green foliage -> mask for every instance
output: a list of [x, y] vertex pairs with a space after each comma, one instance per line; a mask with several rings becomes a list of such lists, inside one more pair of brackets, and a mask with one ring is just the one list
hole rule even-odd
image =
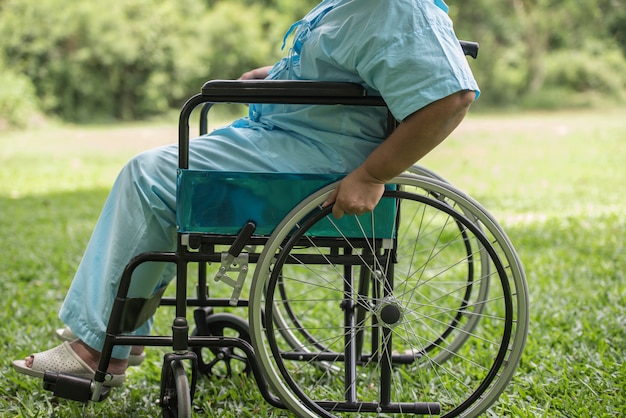
[[38, 111], [38, 102], [35, 93], [35, 89], [29, 78], [21, 74], [17, 74], [13, 72], [0, 69], [0, 100], [0, 131], [11, 127], [24, 128], [31, 121]]
[[34, 2], [27, 0], [9, 0], [4, 7], [0, 27], [0, 37], [3, 41], [5, 55], [9, 57], [15, 70], [28, 76], [34, 82], [44, 111], [57, 113], [68, 120], [86, 120], [101, 117], [129, 119], [163, 111], [190, 93], [183, 86], [190, 80], [199, 78], [202, 68], [199, 53], [190, 53], [193, 39], [200, 38], [202, 25], [197, 26], [185, 24], [191, 16], [202, 12], [193, 0], [173, 1], [132, 0], [113, 3], [101, 0], [90, 2], [60, 2], [56, 0], [45, 0]]
[[[557, 107], [567, 106], [572, 102], [568, 98], [584, 89], [597, 95], [607, 95], [615, 99], [623, 98], [625, 88], [623, 82], [623, 68], [626, 52], [624, 27], [626, 8], [626, 0], [477, 0], [470, 2], [457, 2], [450, 0], [451, 11], [459, 36], [481, 42], [480, 59], [471, 63], [484, 94], [481, 99], [481, 105], [518, 105], [522, 103], [540, 103], [547, 99]], [[607, 79], [611, 71], [619, 71], [612, 80]], [[567, 57], [573, 57], [575, 69], [571, 68]], [[558, 96], [565, 99], [561, 102], [557, 101]]]
[[579, 92], [597, 91], [609, 95], [621, 95], [626, 87], [626, 60], [617, 48], [611, 48], [607, 50], [605, 45], [597, 43], [588, 44], [578, 50], [563, 50], [555, 52], [547, 60], [547, 76], [546, 83], [551, 86], [561, 86]]
[[609, 14], [608, 25], [608, 29], [612, 38], [614, 39], [617, 45], [621, 50], [626, 57], [626, 7], [622, 7], [622, 8], [614, 10], [614, 13]]
[[[0, 118], [8, 125], [25, 125], [23, 109], [38, 106], [43, 114], [59, 116], [68, 121], [119, 120], [139, 119], [178, 107], [208, 79], [234, 78], [254, 67], [272, 64], [286, 52], [278, 50], [286, 29], [320, 1], [316, 0], [207, 0], [130, 0], [113, 3], [103, 0], [85, 2], [56, 0], [0, 0], [0, 62], [5, 62], [0, 101], [14, 103], [13, 107], [0, 106]], [[554, 98], [553, 91], [576, 93], [582, 88], [623, 101], [623, 61], [626, 54], [626, 0], [448, 0], [459, 37], [481, 42], [480, 58], [471, 63], [483, 91], [480, 106], [518, 105], [523, 99], [529, 104], [537, 97]], [[576, 69], [568, 68], [568, 57], [572, 57]], [[37, 100], [27, 98], [33, 87]], [[581, 45], [597, 45], [592, 48], [581, 51]], [[611, 71], [618, 75], [612, 81], [608, 75]], [[20, 100], [6, 99], [17, 95]]]
[[102, 118], [135, 119], [162, 112], [179, 105], [209, 78], [234, 78], [253, 67], [270, 64], [278, 58], [279, 51], [275, 48], [294, 16], [308, 6], [305, 1], [296, 6], [280, 1], [274, 7], [244, 0], [211, 2], [210, 8], [195, 0], [131, 0], [113, 3], [103, 0], [84, 2], [63, 2], [59, 0], [5, 0], [0, 17], [0, 33], [7, 62], [11, 61], [11, 69], [28, 77], [36, 88], [43, 110], [73, 121], [84, 121]]
[[206, 19], [206, 24], [210, 29], [207, 34], [207, 38], [202, 40], [203, 44], [208, 46], [207, 62], [209, 70], [207, 74], [208, 78], [228, 79], [237, 78], [244, 72], [263, 65], [271, 65], [278, 59], [279, 51], [276, 47], [277, 41], [282, 31], [282, 26], [276, 22], [281, 21], [274, 10], [265, 8], [261, 5], [255, 4], [243, 8], [234, 1], [217, 3], [211, 10]]
[[537, 109], [557, 109], [564, 106], [573, 107], [590, 107], [609, 102], [622, 102], [626, 97], [626, 59], [621, 53], [619, 48], [611, 48], [609, 44], [589, 41], [577, 49], [566, 49], [558, 50], [546, 57], [545, 64], [545, 84], [540, 90], [523, 94], [519, 102], [522, 107]]

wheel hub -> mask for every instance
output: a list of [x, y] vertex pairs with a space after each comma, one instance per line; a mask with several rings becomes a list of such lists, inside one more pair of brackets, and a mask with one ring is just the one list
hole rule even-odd
[[382, 300], [379, 304], [376, 310], [376, 315], [379, 321], [386, 326], [390, 327], [394, 327], [400, 323], [402, 319], [404, 314], [404, 310], [400, 303], [397, 299], [391, 297], [387, 297]]

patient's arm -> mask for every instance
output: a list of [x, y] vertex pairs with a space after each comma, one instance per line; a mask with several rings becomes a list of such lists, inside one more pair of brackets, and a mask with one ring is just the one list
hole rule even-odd
[[240, 81], [241, 80], [265, 79], [269, 75], [269, 71], [274, 67], [272, 66], [264, 66], [266, 67], [262, 67], [246, 72], [239, 77]]
[[334, 203], [333, 212], [334, 216], [339, 218], [346, 214], [360, 214], [372, 211], [380, 199], [384, 191], [384, 184], [403, 172], [442, 142], [459, 124], [465, 116], [475, 97], [475, 91], [460, 91], [430, 104], [407, 117], [385, 141], [379, 145], [361, 165], [342, 180], [338, 187], [329, 197], [324, 206]]

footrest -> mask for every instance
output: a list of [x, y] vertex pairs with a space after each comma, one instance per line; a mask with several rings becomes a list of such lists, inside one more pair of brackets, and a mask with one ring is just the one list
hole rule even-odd
[[[92, 399], [92, 379], [81, 377], [63, 373], [46, 371], [43, 378], [43, 389], [53, 392], [53, 395], [60, 398], [86, 403]], [[110, 387], [103, 387], [100, 393], [100, 397], [95, 401], [101, 401], [107, 398], [111, 389]]]

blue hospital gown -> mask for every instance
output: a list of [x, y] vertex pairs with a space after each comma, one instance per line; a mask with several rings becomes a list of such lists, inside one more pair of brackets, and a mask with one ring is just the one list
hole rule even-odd
[[[400, 120], [432, 102], [461, 90], [479, 90], [457, 40], [444, 3], [440, 0], [324, 0], [303, 19], [292, 26], [285, 39], [290, 43], [287, 56], [275, 65], [270, 74], [271, 79], [342, 81], [361, 83], [372, 94], [381, 94], [396, 118]], [[60, 312], [60, 318], [82, 340], [97, 350], [101, 349], [113, 299], [124, 267], [134, 255], [147, 251], [172, 251], [176, 245], [175, 202], [176, 193], [177, 145], [172, 145], [145, 152], [132, 159], [122, 170], [112, 188]], [[250, 105], [249, 116], [191, 142], [189, 168], [207, 170], [283, 172], [323, 172], [346, 173], [354, 169], [384, 140], [386, 116], [384, 109], [343, 106]], [[134, 273], [129, 296], [147, 297], [172, 279], [172, 266], [147, 262]], [[127, 347], [115, 347], [113, 357], [126, 358], [131, 350]], [[149, 320], [136, 334], [148, 334], [151, 326]]]
[[[478, 91], [478, 87], [453, 31], [452, 23], [446, 13], [447, 8], [442, 1], [395, 0], [391, 1], [369, 0], [327, 0], [322, 2], [300, 21], [295, 23], [285, 37], [292, 35], [293, 39], [288, 55], [273, 67], [269, 78], [280, 80], [315, 80], [353, 82], [363, 85], [372, 95], [382, 95], [395, 117], [400, 120], [432, 102], [464, 89]], [[250, 106], [249, 117], [237, 121], [230, 127], [212, 134], [228, 136], [244, 136], [243, 143], [263, 144], [262, 152], [278, 159], [290, 159], [280, 164], [284, 171], [316, 172], [336, 168], [347, 173], [357, 166], [385, 137], [385, 111], [379, 108], [311, 106], [266, 104]], [[298, 152], [299, 141], [306, 142], [305, 151], [313, 146], [318, 152]], [[233, 132], [233, 127], [253, 129]]]

